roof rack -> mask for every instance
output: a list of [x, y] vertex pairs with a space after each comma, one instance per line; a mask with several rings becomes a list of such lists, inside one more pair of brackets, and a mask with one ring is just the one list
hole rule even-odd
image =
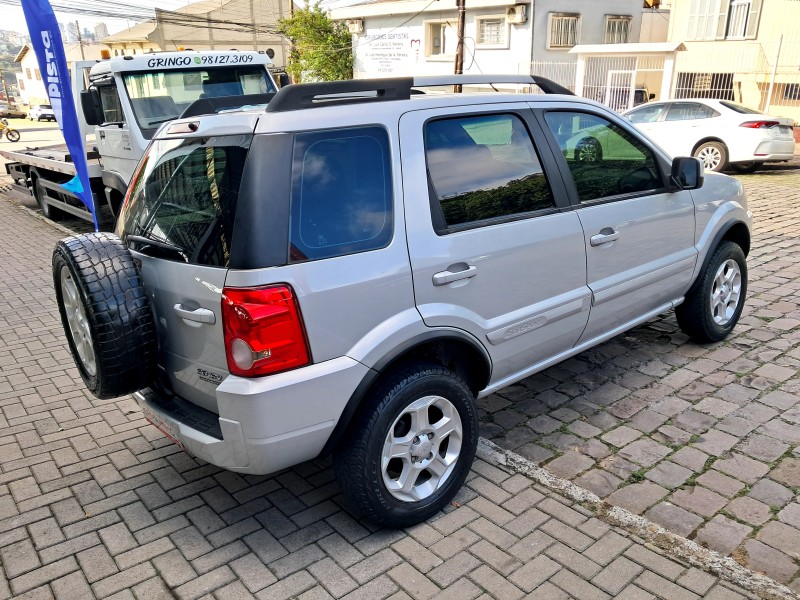
[[460, 85], [512, 83], [517, 84], [536, 85], [546, 94], [574, 95], [570, 90], [548, 79], [536, 76], [518, 75], [443, 75], [433, 76], [347, 80], [304, 84], [294, 84], [281, 88], [267, 106], [267, 112], [281, 112], [333, 105], [400, 100], [406, 100], [419, 91], [413, 88]]

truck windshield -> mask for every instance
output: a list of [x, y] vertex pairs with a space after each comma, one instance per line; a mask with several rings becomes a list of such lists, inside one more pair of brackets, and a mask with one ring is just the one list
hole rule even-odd
[[199, 99], [204, 98], [253, 94], [274, 93], [276, 90], [263, 65], [247, 65], [249, 66], [191, 69], [176, 69], [125, 74], [123, 80], [139, 127], [143, 130], [154, 130], [162, 123], [178, 117], [190, 104]]

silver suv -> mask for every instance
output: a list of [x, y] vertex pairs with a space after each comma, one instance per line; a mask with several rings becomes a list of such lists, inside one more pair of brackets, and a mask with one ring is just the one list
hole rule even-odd
[[[746, 291], [751, 218], [741, 184], [725, 175], [705, 174], [697, 158], [670, 158], [621, 116], [539, 77], [447, 77], [333, 82], [285, 87], [263, 108], [179, 119], [162, 127], [139, 166], [114, 233], [80, 235], [58, 242], [53, 255], [54, 283], [69, 344], [87, 387], [101, 399], [132, 392], [147, 419], [178, 445], [204, 461], [241, 473], [267, 474], [330, 453], [344, 494], [369, 518], [390, 526], [405, 526], [430, 517], [450, 501], [466, 477], [478, 442], [477, 400], [673, 308], [684, 331], [701, 343], [726, 337], [739, 319]], [[429, 93], [432, 85], [537, 85], [543, 93]]]

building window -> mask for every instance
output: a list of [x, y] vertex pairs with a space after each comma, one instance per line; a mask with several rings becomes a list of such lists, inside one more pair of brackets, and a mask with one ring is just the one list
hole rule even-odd
[[579, 39], [579, 35], [580, 15], [576, 14], [556, 13], [549, 13], [548, 41], [547, 48], [554, 49], [571, 48], [577, 44]]
[[604, 42], [607, 44], [626, 43], [629, 41], [630, 27], [632, 20], [632, 16], [612, 15], [606, 15], [605, 35]]
[[782, 98], [785, 100], [800, 101], [800, 84], [796, 83], [790, 83], [783, 86], [783, 91]]
[[26, 76], [28, 80], [32, 79], [31, 72], [30, 68], [26, 68]]
[[763, 0], [692, 0], [690, 7], [689, 22], [686, 40], [743, 39], [752, 39], [756, 37], [761, 7]]
[[504, 15], [494, 15], [492, 16], [482, 16], [476, 17], [477, 41], [477, 45], [487, 47], [507, 47], [507, 42], [506, 37], [507, 27]]
[[34, 70], [36, 80], [41, 80], [41, 74], [39, 69], [35, 69], [35, 72]]
[[426, 38], [426, 56], [431, 56], [435, 57], [439, 56], [444, 57], [455, 56], [457, 41], [457, 33], [454, 27], [448, 21], [437, 21], [435, 22], [428, 22], [425, 24]]

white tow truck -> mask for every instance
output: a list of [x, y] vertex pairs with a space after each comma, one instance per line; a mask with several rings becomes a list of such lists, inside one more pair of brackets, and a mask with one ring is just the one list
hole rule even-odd
[[[162, 124], [178, 117], [203, 114], [250, 105], [266, 104], [277, 88], [269, 69], [273, 66], [267, 54], [253, 51], [188, 51], [180, 51], [118, 56], [98, 61], [81, 61], [74, 64], [72, 71], [72, 87], [84, 142], [90, 126], [94, 126], [94, 141], [86, 144], [90, 181], [98, 219], [113, 222], [117, 216], [132, 176], [151, 139]], [[45, 217], [57, 220], [67, 213], [92, 221], [92, 215], [77, 196], [60, 186], [75, 176], [76, 170], [65, 144], [17, 151], [0, 151], [7, 160], [6, 171], [14, 181], [12, 187], [34, 196]], [[288, 83], [282, 76], [281, 85]]]

